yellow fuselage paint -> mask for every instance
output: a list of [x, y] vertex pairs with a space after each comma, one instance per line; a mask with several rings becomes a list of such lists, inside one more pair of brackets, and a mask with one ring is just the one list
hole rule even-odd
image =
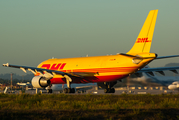
[[[146, 57], [152, 57], [148, 59], [143, 59], [139, 64], [135, 64], [132, 57], [124, 56], [119, 54], [119, 55], [100, 56], [88, 57], [71, 58], [57, 59], [50, 59], [43, 62], [38, 65], [39, 68], [51, 69], [55, 68], [55, 70], [61, 71], [72, 74], [73, 75], [77, 75], [78, 77], [83, 76], [83, 79], [80, 79], [75, 82], [82, 82], [81, 80], [85, 81], [85, 78], [89, 78], [89, 77], [93, 78], [94, 76], [95, 80], [92, 79], [90, 80], [87, 79], [85, 82], [93, 82], [95, 81], [102, 82], [106, 81], [105, 77], [110, 76], [107, 81], [113, 81], [119, 79], [128, 75], [135, 72], [143, 67], [155, 58], [155, 54], [151, 53], [143, 54], [143, 53], [139, 56]], [[56, 75], [52, 78], [63, 78], [63, 76], [61, 75]], [[43, 66], [48, 66], [48, 68], [46, 67]], [[63, 67], [61, 66], [64, 65]], [[111, 77], [114, 76], [116, 77]]]

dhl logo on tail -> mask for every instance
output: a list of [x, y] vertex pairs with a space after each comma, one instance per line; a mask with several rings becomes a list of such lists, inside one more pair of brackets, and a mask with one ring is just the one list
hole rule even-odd
[[136, 42], [137, 43], [141, 43], [150, 42], [152, 41], [147, 39], [149, 38], [138, 38]]

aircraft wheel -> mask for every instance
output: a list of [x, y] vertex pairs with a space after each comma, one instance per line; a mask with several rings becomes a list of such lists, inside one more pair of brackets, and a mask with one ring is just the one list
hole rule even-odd
[[112, 89], [110, 88], [108, 88], [108, 93], [112, 93]]
[[52, 93], [52, 89], [48, 89], [47, 91], [48, 93]]
[[73, 87], [71, 90], [71, 93], [75, 93], [75, 89]]
[[108, 88], [104, 89], [104, 93], [108, 93], [108, 89], [106, 89]]
[[115, 93], [115, 89], [113, 87], [110, 91], [111, 93]]
[[67, 91], [67, 93], [71, 93], [71, 88], [68, 88]]
[[68, 93], [68, 89], [66, 87], [64, 90], [64, 93]]

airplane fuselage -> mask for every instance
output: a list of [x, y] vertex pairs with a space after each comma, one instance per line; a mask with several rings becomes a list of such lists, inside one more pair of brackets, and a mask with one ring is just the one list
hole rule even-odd
[[[119, 80], [140, 69], [154, 59], [155, 58], [145, 59], [147, 60], [143, 59], [139, 64], [134, 63], [133, 58], [129, 57], [118, 54], [116, 55], [101, 56], [89, 57], [70, 58], [60, 59], [50, 59], [43, 62], [38, 65], [38, 68], [42, 68], [46, 69], [62, 71], [71, 74], [78, 77], [72, 77], [72, 83], [82, 83], [101, 82], [109, 82]], [[53, 84], [64, 84], [66, 83], [66, 79], [61, 75], [56, 75], [50, 80], [52, 85]], [[150, 55], [146, 54], [153, 57], [156, 55], [151, 53], [150, 54]]]

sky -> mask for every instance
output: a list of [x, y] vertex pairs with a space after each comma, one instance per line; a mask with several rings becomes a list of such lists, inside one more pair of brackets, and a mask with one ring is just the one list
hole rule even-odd
[[[178, 8], [179, 0], [173, 0], [172, 1], [166, 0], [116, 0], [40, 0], [16, 0], [14, 1], [0, 0], [0, 74], [11, 73], [24, 74], [21, 70], [13, 68], [6, 68], [1, 65], [5, 63], [35, 67], [41, 62], [53, 57], [58, 58], [68, 58], [73, 57], [94, 56], [112, 54], [121, 53], [125, 53], [129, 51], [133, 45], [147, 16], [149, 11], [153, 9], [159, 9], [152, 45], [151, 48], [151, 52], [156, 53], [160, 56], [173, 55], [179, 54], [179, 43], [178, 39], [179, 29], [179, 6]], [[179, 63], [179, 58], [168, 58], [170, 59], [156, 60], [149, 64], [150, 67], [161, 67], [168, 63]]]

